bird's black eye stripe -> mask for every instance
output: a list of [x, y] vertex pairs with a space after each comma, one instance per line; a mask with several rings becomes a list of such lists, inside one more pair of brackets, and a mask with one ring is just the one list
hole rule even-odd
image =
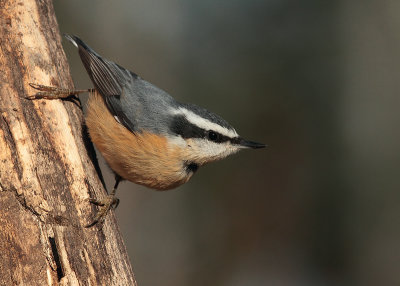
[[207, 139], [214, 142], [219, 143], [227, 142], [233, 140], [229, 137], [221, 134], [213, 130], [206, 130], [195, 125], [191, 123], [183, 116], [178, 115], [174, 117], [171, 123], [170, 128], [171, 131], [185, 139], [192, 138], [202, 138]]
[[208, 137], [210, 140], [215, 142], [219, 140], [220, 137], [219, 134], [211, 130], [209, 130], [208, 133]]
[[172, 121], [170, 126], [170, 130], [174, 133], [181, 136], [185, 139], [192, 138], [203, 138], [205, 134], [205, 130], [195, 125], [190, 123], [184, 116], [175, 116]]
[[212, 141], [217, 143], [221, 143], [226, 142], [231, 140], [231, 138], [230, 138], [212, 130], [208, 130], [210, 131], [207, 131], [207, 138]]
[[240, 145], [242, 138], [238, 137], [237, 137], [230, 139], [230, 141], [231, 143], [236, 145]]

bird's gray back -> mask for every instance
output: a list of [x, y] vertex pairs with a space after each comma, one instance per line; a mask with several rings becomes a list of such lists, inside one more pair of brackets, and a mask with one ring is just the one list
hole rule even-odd
[[137, 131], [145, 130], [160, 134], [167, 132], [167, 127], [172, 117], [171, 108], [175, 108], [179, 105], [169, 94], [157, 87], [139, 77], [132, 77], [124, 84], [120, 97], [111, 97], [108, 104], [121, 111], [115, 115], [120, 119], [121, 113], [127, 117], [129, 123], [128, 129], [134, 132]]

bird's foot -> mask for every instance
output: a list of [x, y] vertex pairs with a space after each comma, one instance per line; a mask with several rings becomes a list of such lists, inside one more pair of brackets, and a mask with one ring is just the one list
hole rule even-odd
[[84, 227], [88, 228], [91, 227], [100, 222], [104, 221], [105, 218], [109, 211], [113, 208], [113, 209], [117, 208], [120, 199], [116, 198], [115, 194], [109, 194], [111, 195], [107, 195], [104, 199], [100, 200], [98, 200], [90, 198], [89, 202], [95, 205], [100, 207], [100, 208], [95, 217], [92, 223], [89, 224]]
[[93, 89], [80, 90], [76, 90], [57, 87], [41, 85], [42, 84], [29, 83], [30, 86], [38, 91], [37, 93], [33, 95], [29, 95], [24, 98], [32, 100], [37, 99], [62, 99], [73, 98], [78, 99], [77, 95], [81, 93], [91, 92], [92, 90]]

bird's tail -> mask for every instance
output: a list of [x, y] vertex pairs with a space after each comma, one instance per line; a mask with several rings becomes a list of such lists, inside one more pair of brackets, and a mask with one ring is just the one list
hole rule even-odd
[[84, 42], [78, 37], [74, 35], [66, 34], [64, 34], [64, 37], [76, 47], [79, 49], [80, 47], [87, 51], [88, 52], [95, 55], [99, 57], [99, 55], [91, 48]]
[[82, 40], [81, 40], [77, 37], [73, 35], [65, 34], [64, 33], [64, 37], [69, 41], [76, 47], [78, 48], [78, 43], [76, 42], [80, 42], [84, 44]]

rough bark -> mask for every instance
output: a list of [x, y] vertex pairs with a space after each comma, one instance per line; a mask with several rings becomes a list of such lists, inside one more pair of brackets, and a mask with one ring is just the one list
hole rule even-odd
[[61, 40], [51, 0], [0, 0], [0, 205], [0, 285], [136, 285], [129, 259], [113, 214], [109, 215], [103, 225], [97, 225], [88, 229], [83, 227], [93, 219], [96, 209], [87, 202], [88, 197], [103, 197], [105, 192], [97, 171], [97, 165], [93, 149], [83, 123], [82, 109], [77, 104], [70, 101], [52, 100], [28, 100], [23, 97], [36, 92], [28, 85], [29, 82], [73, 88], [68, 65], [61, 44]]

